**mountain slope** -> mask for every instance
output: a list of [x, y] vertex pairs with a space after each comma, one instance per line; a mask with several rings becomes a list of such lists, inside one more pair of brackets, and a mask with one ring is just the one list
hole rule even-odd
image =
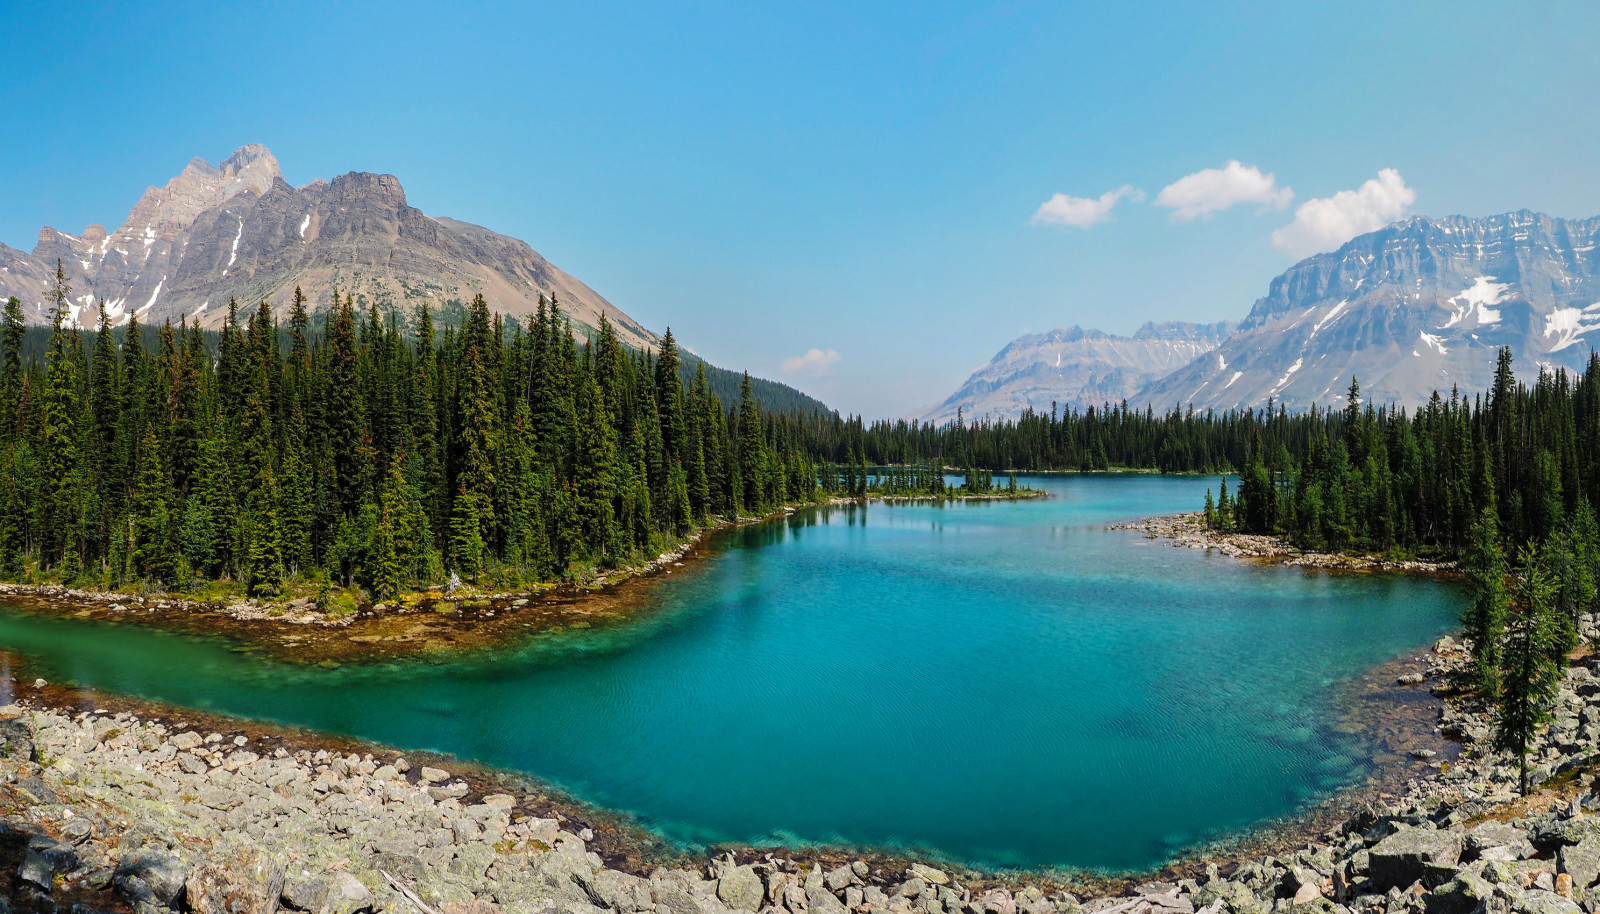
[[1014, 418], [1029, 406], [1037, 412], [1049, 412], [1053, 403], [1080, 408], [1118, 402], [1219, 344], [1233, 330], [1233, 323], [1199, 324], [1172, 322], [1160, 324], [1147, 323], [1129, 338], [1078, 327], [1058, 327], [1048, 332], [1023, 336], [1004, 347], [987, 365], [972, 374], [960, 388], [942, 402], [923, 411], [918, 417], [937, 424], [955, 419], [958, 409], [968, 418]]
[[211, 327], [219, 323], [229, 297], [248, 307], [265, 298], [275, 309], [283, 307], [298, 284], [316, 307], [324, 307], [334, 291], [353, 294], [359, 303], [409, 315], [420, 301], [445, 310], [482, 293], [500, 313], [523, 317], [534, 312], [541, 294], [556, 297], [579, 330], [594, 327], [604, 312], [629, 346], [653, 346], [656, 336], [521, 241], [458, 220], [430, 217], [407, 204], [404, 190], [394, 176], [355, 172], [295, 189], [285, 182], [276, 159], [264, 146], [250, 144], [215, 166], [196, 159], [162, 188], [149, 187], [121, 226], [111, 233], [95, 224], [76, 236], [46, 226], [31, 254], [0, 246], [0, 297], [15, 295], [24, 302], [31, 322], [48, 320], [46, 298], [59, 257], [71, 284], [77, 324], [92, 326], [102, 301], [114, 323], [124, 323], [133, 312], [149, 323], [185, 317]]
[[1567, 220], [1526, 211], [1487, 217], [1413, 218], [1358, 237], [1333, 252], [1309, 257], [1275, 279], [1235, 334], [1213, 351], [1141, 390], [1135, 400], [1161, 408], [1181, 404], [1218, 408], [1260, 406], [1271, 398], [1292, 408], [1340, 402], [1353, 374], [1360, 380], [1364, 395], [1375, 402], [1414, 405], [1455, 384], [1470, 392], [1488, 387], [1498, 346], [1509, 345], [1522, 365], [1581, 367], [1600, 334], [1600, 259], [1595, 252], [1600, 219]]

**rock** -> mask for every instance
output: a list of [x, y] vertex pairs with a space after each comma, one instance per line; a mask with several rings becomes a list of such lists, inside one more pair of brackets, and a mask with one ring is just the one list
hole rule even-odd
[[760, 880], [752, 867], [745, 865], [727, 868], [717, 881], [716, 895], [729, 909], [755, 911], [760, 908], [763, 898], [763, 888]]
[[1017, 914], [1017, 909], [1014, 899], [1008, 890], [1001, 888], [995, 888], [984, 893], [973, 901], [971, 907], [981, 914]]
[[56, 804], [61, 802], [53, 789], [38, 777], [29, 776], [20, 778], [14, 782], [14, 786], [32, 798], [33, 802], [41, 804]]
[[421, 778], [425, 781], [431, 784], [441, 784], [449, 780], [451, 776], [447, 771], [431, 767], [425, 766], [421, 770]]
[[1395, 682], [1400, 685], [1416, 685], [1422, 683], [1426, 678], [1424, 674], [1419, 672], [1414, 672], [1400, 675]]
[[1292, 896], [1291, 903], [1296, 906], [1305, 904], [1323, 898], [1323, 895], [1318, 885], [1308, 882], [1299, 887]]
[[321, 908], [329, 890], [328, 880], [315, 878], [286, 880], [281, 895], [281, 902], [300, 911], [316, 911]]
[[63, 825], [60, 831], [61, 838], [64, 842], [74, 845], [81, 845], [92, 837], [95, 832], [94, 824], [87, 818], [80, 816], [76, 816]]
[[355, 914], [359, 912], [372, 910], [374, 899], [368, 888], [353, 876], [345, 872], [336, 872], [330, 879], [327, 893], [322, 904], [313, 914]]
[[808, 914], [849, 914], [843, 903], [823, 886], [807, 887], [805, 894]]
[[1553, 892], [1535, 889], [1521, 893], [1513, 898], [1510, 909], [1518, 914], [1581, 914], [1581, 909], [1572, 901]]
[[193, 731], [185, 731], [177, 734], [168, 741], [170, 745], [181, 751], [189, 751], [200, 747], [203, 742], [199, 734]]
[[119, 894], [138, 910], [150, 907], [175, 909], [184, 898], [184, 890], [188, 872], [187, 866], [175, 856], [160, 851], [142, 850], [125, 857], [119, 862], [113, 877], [113, 885]]
[[1494, 885], [1468, 871], [1460, 871], [1455, 878], [1422, 897], [1427, 914], [1473, 914], [1484, 910], [1488, 901], [1494, 894]]
[[1462, 840], [1459, 834], [1418, 828], [1404, 828], [1371, 847], [1369, 854], [1369, 878], [1376, 890], [1382, 891], [1392, 888], [1403, 888], [1419, 881], [1425, 886], [1438, 886], [1453, 877], [1455, 864], [1459, 861], [1462, 849]]
[[0, 758], [32, 762], [39, 761], [34, 734], [26, 722], [20, 719], [0, 720]]
[[1449, 635], [1445, 635], [1435, 642], [1433, 649], [1434, 652], [1440, 654], [1447, 654], [1456, 652], [1460, 647], [1459, 643]]
[[950, 877], [945, 871], [919, 863], [913, 863], [909, 869], [909, 875], [917, 878], [926, 883], [939, 886], [947, 885], [950, 881]]
[[185, 898], [191, 914], [252, 914], [266, 909], [267, 893], [265, 885], [248, 877], [247, 873], [235, 868], [227, 868], [206, 862], [189, 871], [185, 887]]
[[1558, 852], [1558, 872], [1570, 876], [1574, 889], [1585, 889], [1595, 884], [1600, 878], [1600, 838], [1589, 837], [1581, 841], [1576, 845], [1562, 847]]
[[835, 893], [839, 892], [854, 883], [855, 875], [853, 870], [847, 863], [827, 873], [824, 878], [824, 882], [827, 888]]
[[59, 844], [53, 839], [40, 835], [30, 839], [23, 861], [18, 870], [18, 878], [47, 892], [53, 890], [54, 878], [74, 871], [79, 865], [78, 853], [69, 845]]

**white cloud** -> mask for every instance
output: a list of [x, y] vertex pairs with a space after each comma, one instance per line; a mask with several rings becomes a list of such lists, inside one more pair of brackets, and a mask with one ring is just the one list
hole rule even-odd
[[1334, 249], [1358, 235], [1376, 230], [1401, 218], [1416, 199], [1416, 192], [1405, 184], [1397, 169], [1389, 168], [1380, 171], [1375, 179], [1368, 179], [1359, 189], [1340, 191], [1331, 197], [1308, 200], [1297, 209], [1292, 223], [1273, 232], [1273, 246], [1297, 256], [1305, 256]]
[[1246, 166], [1237, 160], [1231, 160], [1219, 169], [1206, 169], [1183, 177], [1162, 189], [1155, 201], [1156, 205], [1173, 209], [1172, 221], [1187, 221], [1227, 209], [1241, 203], [1259, 203], [1263, 209], [1283, 210], [1295, 196], [1291, 188], [1277, 186], [1273, 174], [1264, 174], [1255, 166]]
[[1107, 219], [1115, 206], [1124, 196], [1140, 203], [1145, 197], [1145, 193], [1127, 184], [1115, 190], [1106, 192], [1097, 198], [1074, 197], [1059, 193], [1055, 194], [1037, 209], [1031, 220], [1034, 225], [1063, 225], [1085, 228]]
[[829, 349], [825, 351], [817, 348], [812, 348], [802, 355], [784, 360], [781, 365], [782, 372], [787, 375], [803, 375], [820, 376], [828, 374], [832, 365], [840, 360], [841, 356], [836, 350]]

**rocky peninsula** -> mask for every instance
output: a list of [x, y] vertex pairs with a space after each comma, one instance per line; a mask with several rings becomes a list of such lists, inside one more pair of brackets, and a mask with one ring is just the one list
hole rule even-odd
[[1200, 512], [1188, 512], [1167, 516], [1153, 517], [1110, 525], [1107, 529], [1138, 531], [1152, 539], [1167, 540], [1174, 548], [1213, 549], [1229, 557], [1263, 561], [1290, 566], [1359, 571], [1398, 571], [1428, 573], [1446, 573], [1456, 571], [1454, 563], [1408, 559], [1396, 560], [1377, 555], [1326, 553], [1304, 550], [1279, 537], [1256, 534], [1220, 532], [1207, 527]]

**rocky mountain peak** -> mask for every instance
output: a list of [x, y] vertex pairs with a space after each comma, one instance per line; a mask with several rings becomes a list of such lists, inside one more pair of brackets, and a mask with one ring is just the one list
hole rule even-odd
[[93, 225], [81, 238], [46, 227], [31, 255], [0, 246], [0, 298], [14, 294], [24, 301], [29, 320], [47, 321], [46, 299], [59, 258], [73, 291], [73, 323], [92, 326], [102, 305], [113, 324], [125, 323], [135, 313], [144, 321], [181, 320], [213, 327], [222, 320], [230, 297], [248, 308], [261, 301], [281, 312], [299, 286], [314, 307], [326, 307], [335, 294], [352, 297], [358, 307], [376, 307], [409, 322], [423, 303], [450, 323], [480, 293], [502, 314], [523, 319], [535, 311], [541, 298], [557, 298], [579, 334], [596, 327], [604, 313], [628, 345], [653, 347], [655, 335], [521, 241], [469, 223], [427, 215], [410, 206], [397, 176], [356, 171], [294, 189], [284, 179], [276, 157], [262, 144], [242, 146], [216, 165], [196, 158], [162, 187], [150, 187], [114, 233]]
[[351, 172], [334, 178], [328, 186], [328, 193], [331, 199], [344, 203], [357, 199], [367, 200], [396, 209], [404, 208], [407, 204], [404, 190], [399, 181], [394, 175], [363, 172]]
[[1374, 402], [1414, 405], [1457, 384], [1466, 391], [1487, 385], [1498, 346], [1509, 346], [1524, 366], [1579, 368], [1600, 338], [1600, 218], [1572, 220], [1523, 210], [1485, 217], [1414, 217], [1353, 239], [1336, 250], [1302, 260], [1274, 279], [1235, 335], [1218, 349], [1141, 392], [1159, 408], [1182, 404], [1226, 408], [1262, 405], [1271, 398], [1292, 408], [1339, 402], [1353, 374]]

